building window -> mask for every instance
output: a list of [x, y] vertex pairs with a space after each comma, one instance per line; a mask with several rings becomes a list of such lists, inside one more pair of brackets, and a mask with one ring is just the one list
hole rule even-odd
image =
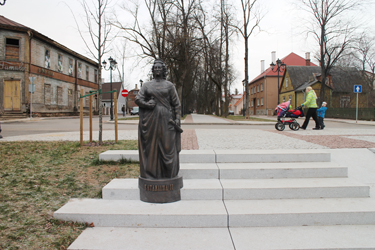
[[288, 87], [289, 83], [289, 78], [286, 78], [285, 84], [286, 88]]
[[57, 105], [63, 105], [63, 91], [62, 87], [57, 87]]
[[257, 102], [257, 106], [261, 105], [260, 104], [260, 101], [258, 97]]
[[68, 89], [68, 105], [69, 107], [73, 107], [73, 90], [72, 89]]
[[350, 106], [350, 96], [341, 96], [340, 99], [340, 108], [349, 108]]
[[69, 58], [69, 65], [68, 74], [71, 76], [73, 76], [73, 59]]
[[78, 78], [82, 78], [82, 64], [80, 63], [78, 63]]
[[90, 67], [86, 66], [86, 79], [88, 82], [89, 78], [89, 68]]
[[50, 52], [47, 48], [45, 51], [45, 68], [51, 69], [50, 68]]
[[261, 98], [261, 106], [263, 106], [263, 98]]
[[63, 58], [61, 54], [58, 54], [58, 70], [59, 72], [63, 72]]
[[290, 94], [289, 96], [289, 100], [292, 100], [292, 96]]
[[253, 102], [255, 101], [251, 100], [251, 107], [253, 107]]
[[263, 91], [263, 82], [261, 85], [261, 91]]
[[46, 105], [50, 105], [51, 103], [51, 85], [49, 84], [44, 84], [44, 104]]
[[251, 94], [253, 94], [253, 88], [249, 89], [251, 90]]
[[6, 45], [5, 60], [15, 61], [19, 61], [19, 40], [17, 39], [6, 38]]
[[259, 94], [259, 84], [257, 87], [257, 91]]
[[283, 96], [283, 102], [285, 102], [285, 96]]
[[97, 83], [98, 76], [98, 72], [96, 68], [94, 71], [94, 82]]

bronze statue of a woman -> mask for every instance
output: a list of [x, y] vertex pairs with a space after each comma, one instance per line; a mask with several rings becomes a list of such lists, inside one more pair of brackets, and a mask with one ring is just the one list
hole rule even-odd
[[156, 59], [152, 68], [153, 76], [154, 79], [144, 84], [135, 99], [135, 103], [139, 106], [139, 118], [138, 139], [140, 166], [139, 186], [141, 194], [141, 200], [149, 202], [154, 202], [158, 203], [169, 202], [180, 200], [180, 189], [182, 186], [182, 178], [178, 177], [179, 167], [179, 153], [181, 149], [180, 106], [180, 102], [175, 88], [173, 84], [166, 80], [166, 66], [162, 60]]

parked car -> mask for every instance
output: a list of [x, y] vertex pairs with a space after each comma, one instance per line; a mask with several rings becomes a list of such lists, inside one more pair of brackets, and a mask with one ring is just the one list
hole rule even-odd
[[228, 111], [228, 115], [234, 115], [234, 111], [230, 111], [232, 110]]
[[139, 107], [133, 107], [130, 113], [132, 115], [139, 115]]

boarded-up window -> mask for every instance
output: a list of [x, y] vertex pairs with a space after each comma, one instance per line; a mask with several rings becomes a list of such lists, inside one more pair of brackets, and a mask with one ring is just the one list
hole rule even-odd
[[73, 59], [70, 59], [69, 57], [69, 65], [68, 74], [71, 76], [73, 76]]
[[78, 63], [78, 78], [82, 78], [82, 64], [80, 63]]
[[15, 61], [19, 61], [19, 40], [17, 39], [6, 38], [6, 49], [5, 58], [6, 60]]
[[47, 48], [45, 51], [45, 68], [48, 68], [49, 70], [50, 66], [50, 52]]
[[[86, 96], [84, 100], [85, 104], [84, 103], [84, 107], [89, 107], [89, 96]], [[88, 95], [89, 93], [90, 92], [86, 92], [85, 95]]]
[[50, 105], [51, 103], [51, 85], [49, 84], [44, 84], [44, 104], [46, 105]]
[[69, 108], [73, 107], [73, 90], [72, 89], [68, 89], [68, 102]]
[[59, 72], [63, 72], [63, 56], [60, 54], [58, 54], [58, 70]]
[[89, 78], [89, 68], [90, 67], [86, 66], [86, 79], [88, 82]]
[[63, 105], [63, 91], [62, 87], [57, 87], [57, 105]]

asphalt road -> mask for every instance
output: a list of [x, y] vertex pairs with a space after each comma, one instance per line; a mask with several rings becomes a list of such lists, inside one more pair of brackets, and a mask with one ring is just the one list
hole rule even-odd
[[[8, 121], [2, 124], [2, 135], [5, 137], [25, 135], [29, 135], [64, 132], [79, 132], [80, 126], [80, 119], [76, 117], [69, 117], [65, 118], [45, 118], [41, 119], [35, 118], [31, 120], [26, 119], [21, 121]], [[220, 124], [214, 125], [182, 125], [183, 129], [241, 129], [274, 129], [274, 122], [260, 125], [255, 124], [237, 125], [224, 125]], [[354, 124], [330, 121], [325, 121], [326, 128], [335, 129], [347, 129], [347, 131], [361, 129], [374, 129], [375, 126]], [[137, 124], [124, 124], [118, 123], [118, 130], [137, 130], [138, 128]], [[110, 117], [103, 117], [103, 130], [114, 130], [114, 123], [108, 122]], [[99, 117], [93, 117], [93, 131], [99, 131]], [[83, 127], [84, 131], [89, 131], [89, 119], [85, 117], [83, 120]], [[312, 120], [309, 125], [308, 129], [314, 127], [314, 123]], [[303, 124], [303, 119], [299, 119], [299, 123]]]

